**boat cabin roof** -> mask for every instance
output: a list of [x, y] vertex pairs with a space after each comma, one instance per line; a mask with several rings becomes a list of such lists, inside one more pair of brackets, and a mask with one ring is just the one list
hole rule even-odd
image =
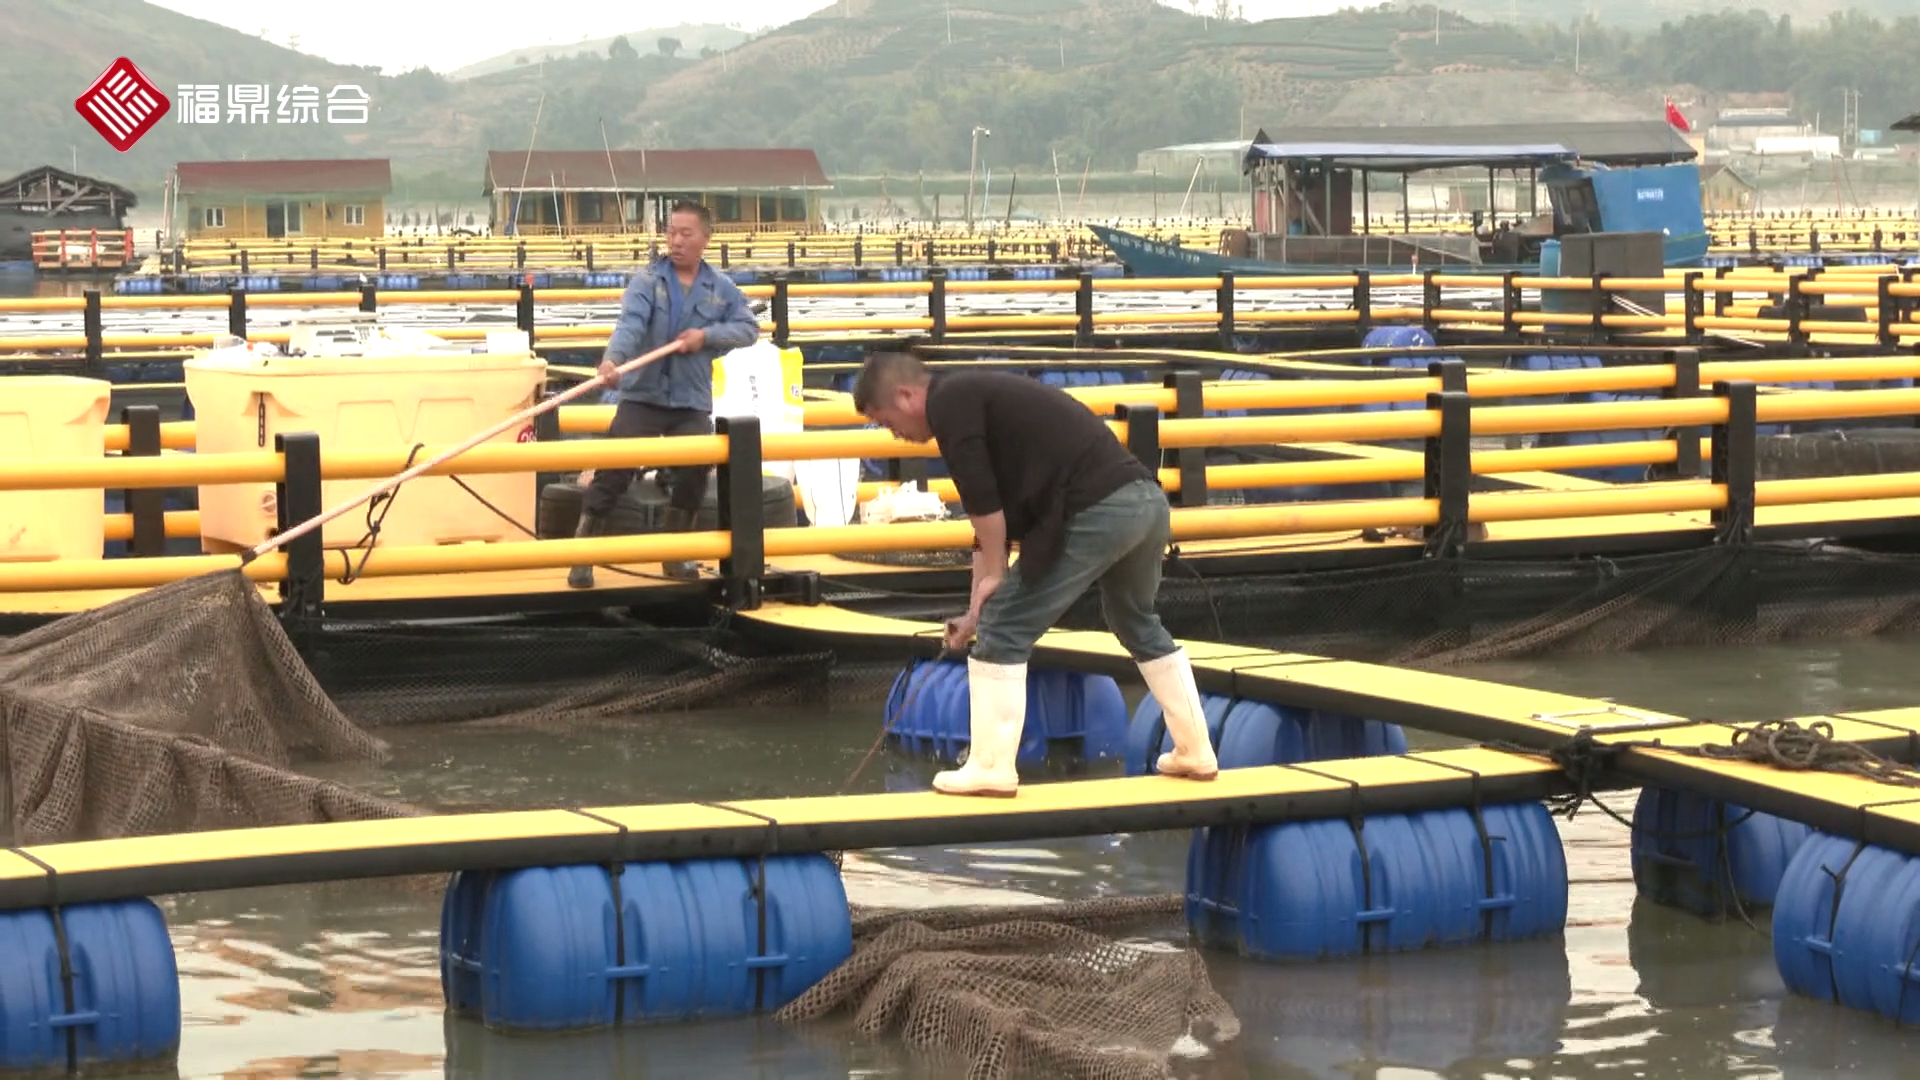
[[1246, 171], [1261, 161], [1330, 165], [1335, 168], [1404, 173], [1468, 166], [1499, 168], [1528, 168], [1576, 158], [1574, 150], [1557, 143], [1512, 144], [1467, 144], [1427, 145], [1416, 143], [1317, 142], [1255, 143], [1250, 146], [1245, 163]]
[[1697, 160], [1698, 154], [1678, 132], [1663, 120], [1504, 124], [1500, 125], [1294, 127], [1256, 133], [1243, 164], [1243, 172], [1273, 162], [1317, 163], [1331, 158], [1335, 168], [1406, 173], [1454, 167], [1527, 168], [1572, 158], [1610, 167], [1655, 165]]

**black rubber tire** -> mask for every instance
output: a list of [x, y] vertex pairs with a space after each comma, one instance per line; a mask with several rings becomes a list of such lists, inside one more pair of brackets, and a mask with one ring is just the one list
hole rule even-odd
[[[617, 501], [608, 518], [608, 535], [628, 535], [663, 531], [668, 496], [652, 478], [634, 483]], [[572, 537], [577, 526], [584, 489], [573, 481], [547, 484], [539, 494], [535, 530], [541, 539]], [[799, 523], [793, 486], [786, 478], [762, 474], [762, 511], [767, 528], [792, 527]], [[718, 529], [717, 485], [711, 482], [693, 527], [699, 532]]]

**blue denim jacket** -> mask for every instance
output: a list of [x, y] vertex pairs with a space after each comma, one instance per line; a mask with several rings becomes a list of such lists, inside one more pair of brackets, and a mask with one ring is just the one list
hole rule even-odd
[[679, 326], [672, 325], [668, 277], [676, 272], [664, 256], [636, 273], [625, 290], [620, 313], [604, 355], [618, 365], [665, 345], [686, 329], [703, 328], [706, 332], [705, 346], [697, 351], [671, 354], [622, 376], [618, 397], [668, 408], [712, 409], [712, 364], [719, 355], [755, 343], [760, 327], [743, 294], [733, 282], [702, 261], [691, 287], [684, 291]]

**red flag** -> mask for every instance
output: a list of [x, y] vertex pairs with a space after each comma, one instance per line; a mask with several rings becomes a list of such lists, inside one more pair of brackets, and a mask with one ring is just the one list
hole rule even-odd
[[1685, 133], [1691, 133], [1692, 129], [1690, 124], [1671, 99], [1667, 97], [1665, 104], [1666, 118], [1670, 125], [1677, 128]]

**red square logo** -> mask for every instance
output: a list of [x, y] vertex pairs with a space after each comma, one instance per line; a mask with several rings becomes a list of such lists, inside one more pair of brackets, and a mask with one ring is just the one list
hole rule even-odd
[[108, 67], [75, 102], [76, 109], [115, 150], [125, 153], [170, 110], [170, 101], [129, 59], [121, 57]]

